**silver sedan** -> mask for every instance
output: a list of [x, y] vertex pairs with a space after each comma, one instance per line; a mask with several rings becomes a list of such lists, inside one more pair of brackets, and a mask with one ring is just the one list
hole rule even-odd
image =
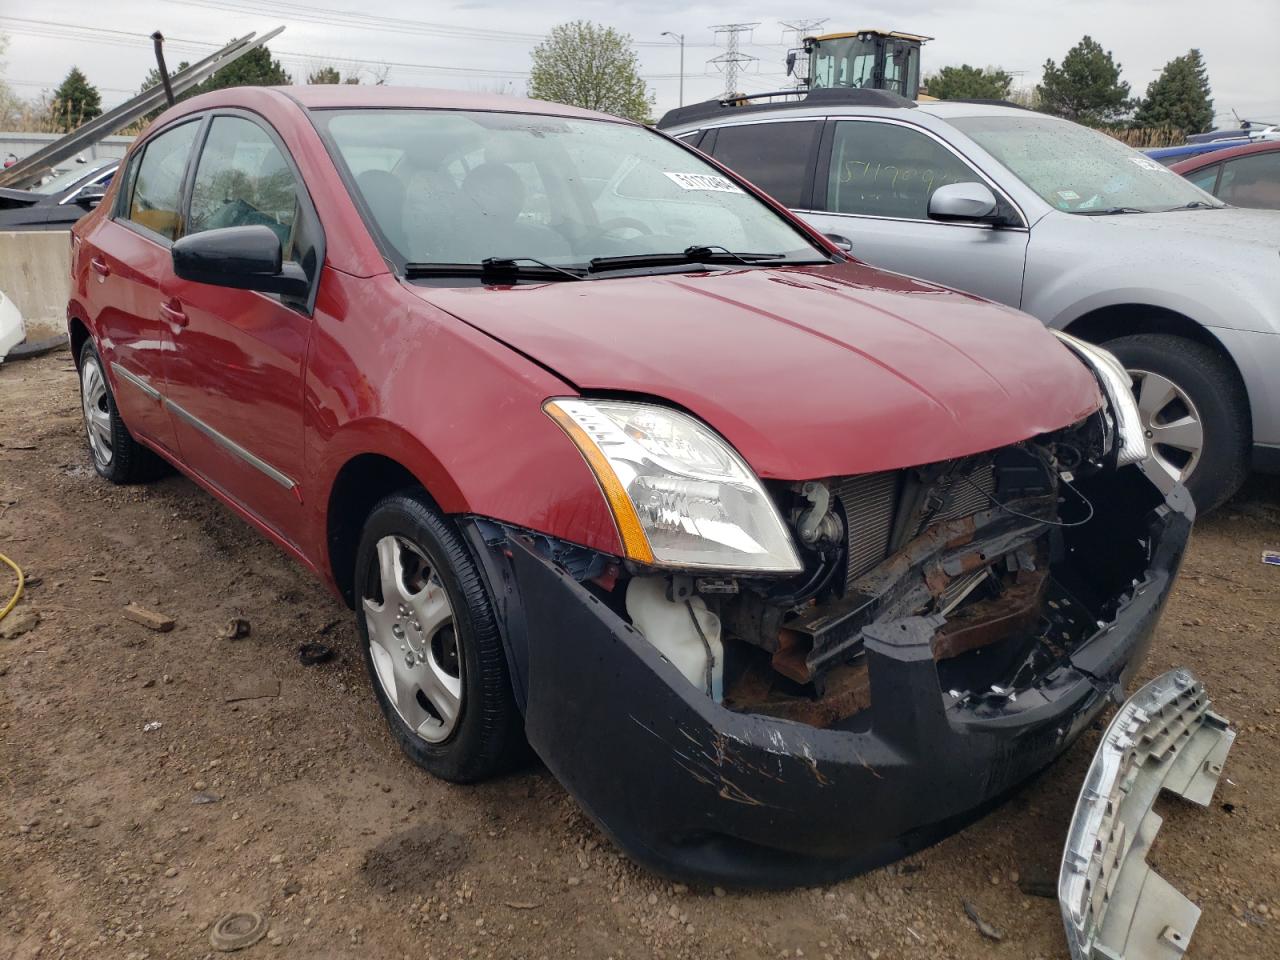
[[1250, 467], [1280, 468], [1280, 212], [1231, 208], [1135, 150], [1084, 126], [1008, 105], [956, 102], [919, 103], [851, 90], [845, 103], [838, 95], [744, 107], [708, 103], [674, 112], [658, 126], [754, 181], [861, 258], [873, 264], [1019, 307], [1052, 326], [1105, 345], [1123, 361], [1133, 380], [1155, 461], [1170, 479], [1186, 481], [1202, 511], [1220, 504], [1240, 485]]

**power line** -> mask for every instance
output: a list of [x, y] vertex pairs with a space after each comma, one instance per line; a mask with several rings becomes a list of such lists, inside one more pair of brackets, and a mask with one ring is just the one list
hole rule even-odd
[[759, 26], [759, 22], [714, 25], [710, 28], [716, 36], [725, 35], [725, 52], [709, 60], [708, 64], [713, 64], [725, 74], [725, 88], [724, 95], [727, 99], [737, 92], [737, 80], [743, 64], [758, 61], [757, 57], [741, 52], [738, 40], [742, 34], [749, 33]]
[[[546, 34], [486, 29], [384, 16], [343, 9], [319, 7], [285, 0], [165, 0], [170, 3], [225, 12], [229, 10], [259, 16], [268, 13], [308, 23], [368, 30], [449, 38], [532, 44], [547, 40]], [[666, 47], [663, 41], [631, 40], [632, 45], [642, 47]], [[687, 46], [711, 48], [714, 44], [690, 44]]]

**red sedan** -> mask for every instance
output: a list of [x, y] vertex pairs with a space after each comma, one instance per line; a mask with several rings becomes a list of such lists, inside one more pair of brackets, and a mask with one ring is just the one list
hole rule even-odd
[[1234, 206], [1253, 208], [1280, 210], [1280, 140], [1268, 140], [1198, 155], [1173, 165], [1169, 168], [1206, 191]]
[[1142, 468], [1145, 444], [1126, 375], [1113, 358], [1013, 310], [856, 262], [747, 183], [690, 148], [642, 126], [550, 103], [379, 86], [223, 89], [172, 107], [135, 144], [104, 202], [74, 228], [70, 321], [92, 462], [106, 480], [128, 484], [172, 464], [328, 584], [352, 606], [373, 691], [400, 746], [428, 772], [458, 782], [491, 776], [519, 757], [525, 739], [615, 841], [638, 861], [674, 875], [768, 885], [817, 882], [886, 862], [952, 831], [1061, 754], [1140, 664], [1182, 555], [1194, 509], [1181, 486], [1158, 490]]

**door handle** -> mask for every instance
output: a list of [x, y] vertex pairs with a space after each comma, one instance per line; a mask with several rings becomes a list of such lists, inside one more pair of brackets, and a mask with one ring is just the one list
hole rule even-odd
[[178, 302], [175, 300], [168, 302], [162, 302], [159, 309], [161, 318], [167, 321], [177, 327], [183, 327], [187, 326], [189, 319], [187, 315]]
[[110, 268], [106, 262], [99, 257], [93, 257], [90, 261], [90, 266], [93, 271], [103, 277], [109, 276], [111, 272]]
[[853, 247], [853, 242], [848, 238], [842, 235], [833, 233], [827, 233], [823, 236], [843, 251], [848, 252], [852, 251]]

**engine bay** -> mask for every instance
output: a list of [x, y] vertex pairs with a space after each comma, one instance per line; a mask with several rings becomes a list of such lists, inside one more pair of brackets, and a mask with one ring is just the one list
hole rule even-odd
[[1073, 427], [972, 456], [873, 475], [773, 484], [770, 491], [789, 523], [804, 560], [804, 572], [792, 577], [723, 577], [675, 574], [630, 576], [619, 564], [584, 572], [589, 588], [628, 620], [704, 693], [735, 711], [768, 715], [822, 727], [854, 726], [871, 703], [864, 639], [912, 619], [928, 622], [942, 695], [977, 708], [1014, 699], [1066, 661], [1075, 647], [1104, 627], [1145, 574], [1151, 551], [1141, 526], [1160, 496], [1137, 469], [1106, 466], [1107, 422], [1096, 415]]

